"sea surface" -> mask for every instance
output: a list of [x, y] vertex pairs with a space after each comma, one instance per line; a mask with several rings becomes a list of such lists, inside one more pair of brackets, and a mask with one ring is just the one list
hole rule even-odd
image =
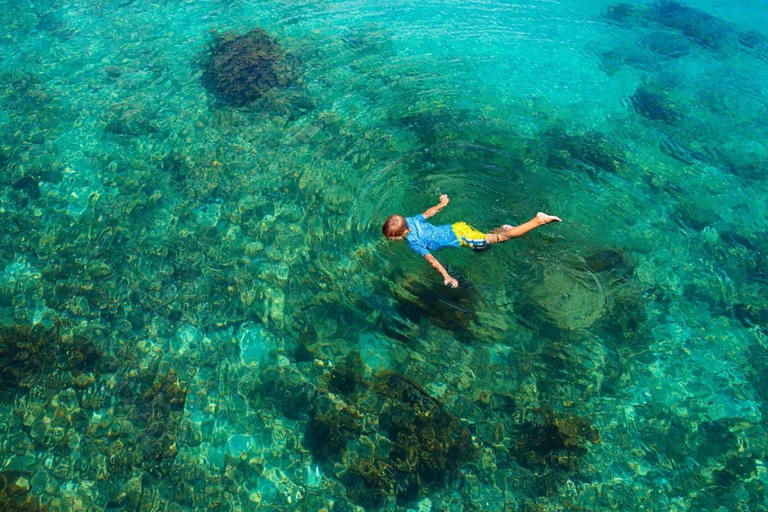
[[[327, 512], [766, 511], [768, 356], [768, 2], [706, 0], [617, 3], [613, 0], [379, 0], [0, 0], [0, 511], [173, 512], [298, 511]], [[451, 198], [435, 223], [466, 222], [484, 231], [529, 220], [541, 210], [564, 219], [481, 253], [451, 248], [435, 254], [460, 284], [454, 290], [404, 243], [384, 240], [380, 225], [392, 212], [412, 216], [436, 204], [441, 193]]]

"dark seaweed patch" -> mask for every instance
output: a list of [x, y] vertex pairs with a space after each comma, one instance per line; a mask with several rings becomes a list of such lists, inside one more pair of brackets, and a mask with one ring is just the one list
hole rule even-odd
[[622, 278], [630, 278], [634, 273], [634, 267], [630, 264], [622, 251], [611, 249], [602, 249], [588, 255], [585, 259], [586, 264], [589, 269], [596, 273], [600, 273], [609, 272], [615, 276]]
[[647, 89], [640, 87], [630, 98], [632, 105], [637, 113], [649, 119], [656, 121], [661, 121], [668, 124], [673, 124], [683, 117], [674, 108], [674, 104], [664, 95], [651, 92]]
[[38, 180], [30, 176], [26, 176], [16, 181], [13, 185], [13, 189], [18, 191], [22, 191], [28, 195], [32, 199], [38, 199], [41, 195]]
[[515, 426], [513, 433], [515, 441], [513, 454], [520, 465], [531, 470], [536, 476], [535, 480], [541, 495], [554, 495], [569, 476], [579, 472], [579, 461], [588, 452], [587, 443], [595, 444], [600, 442], [600, 435], [597, 429], [586, 420], [572, 415], [559, 413], [546, 409], [530, 411], [527, 419]]
[[746, 48], [752, 50], [760, 49], [760, 50], [768, 48], [768, 37], [761, 33], [756, 31], [748, 31], [740, 33], [739, 38], [739, 42]]
[[644, 21], [644, 13], [642, 9], [630, 3], [620, 3], [609, 6], [602, 15], [603, 19], [612, 24], [620, 26], [634, 26], [642, 24]]
[[48, 13], [38, 14], [38, 22], [36, 28], [41, 31], [54, 32], [64, 27], [65, 25], [64, 21], [61, 18], [61, 16], [54, 12], [46, 12]]
[[396, 309], [400, 316], [414, 322], [418, 322], [423, 316], [435, 325], [450, 332], [458, 333], [468, 330], [477, 319], [476, 304], [479, 299], [476, 291], [468, 286], [453, 289], [442, 286], [429, 286], [415, 279], [406, 276], [392, 292], [393, 296], [398, 302]]
[[671, 59], [677, 59], [686, 55], [691, 52], [691, 43], [686, 39], [677, 34], [664, 31], [656, 31], [642, 37], [641, 44], [657, 55]]
[[674, 140], [667, 138], [663, 138], [660, 144], [660, 149], [666, 154], [686, 164], [691, 165], [699, 161], [706, 161], [706, 155], [686, 147]]
[[237, 35], [233, 32], [227, 32], [217, 37], [203, 66], [202, 82], [206, 89], [221, 101], [237, 106], [243, 106], [260, 98], [272, 89], [286, 86], [297, 80], [298, 74], [295, 58], [290, 54], [271, 36], [261, 28], [256, 28], [243, 35]]
[[659, 0], [652, 9], [651, 14], [654, 19], [667, 28], [678, 31], [696, 44], [708, 49], [720, 49], [730, 39], [734, 37], [735, 31], [730, 24], [710, 14], [672, 0]]
[[142, 392], [140, 397], [130, 415], [133, 425], [138, 435], [133, 446], [132, 461], [135, 466], [142, 467], [150, 473], [163, 475], [168, 473], [178, 450], [176, 444], [176, 437], [179, 424], [184, 408], [189, 390], [179, 385], [176, 373], [170, 369], [165, 375], [160, 375], [150, 387]]
[[45, 512], [49, 509], [43, 505], [36, 499], [29, 495], [29, 487], [32, 477], [31, 473], [15, 471], [0, 471], [0, 509], [4, 512]]
[[622, 146], [601, 133], [593, 130], [583, 132], [567, 131], [561, 127], [555, 127], [544, 131], [541, 138], [547, 153], [546, 164], [550, 167], [560, 169], [583, 168], [594, 178], [599, 170], [614, 173], [623, 170], [626, 164], [625, 152]]
[[[326, 379], [340, 394], [320, 390], [312, 406], [312, 416], [307, 427], [305, 441], [317, 459], [335, 471], [347, 489], [347, 494], [352, 500], [365, 507], [381, 507], [384, 503], [395, 501], [402, 506], [410, 503], [429, 488], [441, 487], [455, 478], [458, 468], [474, 459], [477, 450], [470, 434], [459, 417], [450, 411], [414, 382], [399, 374], [386, 372], [378, 376], [373, 386], [368, 386], [364, 381], [359, 355], [354, 354], [343, 363], [347, 368], [336, 374], [332, 372]], [[360, 389], [360, 409], [348, 401], [345, 395], [350, 395], [356, 389]]]
[[58, 343], [58, 336], [51, 332], [32, 329], [27, 327], [17, 326], [0, 328], [0, 389], [4, 400], [10, 399], [18, 390], [28, 389], [32, 384], [34, 379], [51, 371], [55, 364], [55, 355]]

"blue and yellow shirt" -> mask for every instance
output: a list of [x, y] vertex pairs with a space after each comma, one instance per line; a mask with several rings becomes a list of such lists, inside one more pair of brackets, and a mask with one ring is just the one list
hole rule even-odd
[[475, 229], [463, 222], [436, 226], [430, 223], [424, 218], [423, 213], [413, 217], [405, 218], [410, 231], [406, 237], [409, 246], [421, 256], [425, 256], [432, 251], [436, 251], [446, 247], [468, 246], [474, 249], [482, 249], [487, 245], [485, 234]]

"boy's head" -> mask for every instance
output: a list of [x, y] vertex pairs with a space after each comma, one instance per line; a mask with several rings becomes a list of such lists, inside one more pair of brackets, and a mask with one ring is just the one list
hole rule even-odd
[[408, 225], [406, 219], [402, 216], [397, 214], [393, 214], [385, 221], [382, 227], [382, 231], [385, 237], [392, 240], [398, 240], [407, 235], [408, 229]]

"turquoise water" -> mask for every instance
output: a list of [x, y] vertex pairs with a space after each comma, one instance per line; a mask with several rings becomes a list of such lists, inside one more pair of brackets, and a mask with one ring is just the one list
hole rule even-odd
[[[0, 235], [0, 506], [3, 510], [98, 511], [543, 511], [610, 510], [697, 511], [766, 510], [766, 401], [768, 397], [768, 231], [766, 171], [768, 167], [768, 6], [760, 2], [500, 2], [104, 1], [12, 0], [0, 7]], [[526, 221], [541, 210], [564, 218], [482, 254], [450, 249], [436, 254], [461, 284], [455, 291], [403, 244], [384, 241], [379, 226], [391, 212], [413, 215], [435, 204], [443, 192], [452, 200], [436, 221], [466, 222], [485, 230]], [[238, 75], [236, 62], [261, 62], [257, 72]]]

